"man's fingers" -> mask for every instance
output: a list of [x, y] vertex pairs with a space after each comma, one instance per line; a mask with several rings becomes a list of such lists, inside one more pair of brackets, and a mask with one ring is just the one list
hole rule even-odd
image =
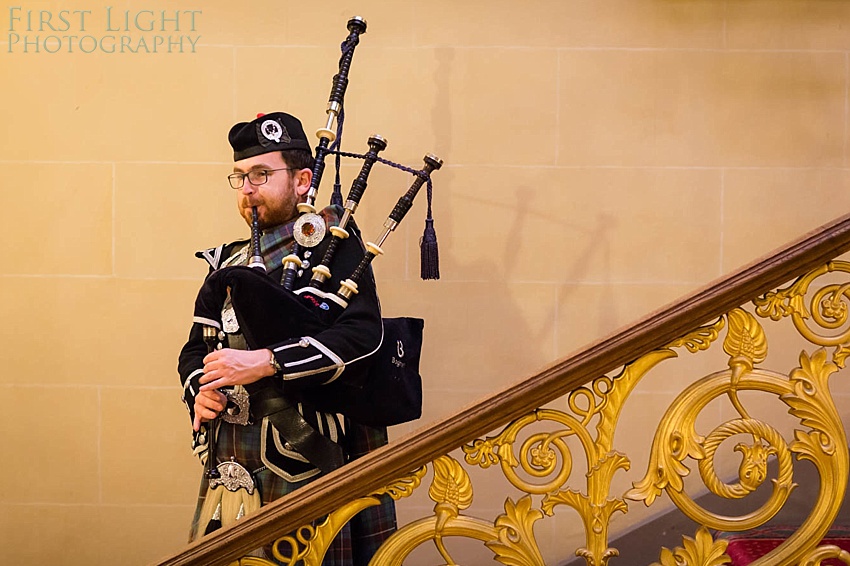
[[216, 379], [220, 378], [217, 371], [205, 365], [203, 374], [198, 381], [202, 384], [205, 384], [215, 380]]
[[227, 401], [226, 397], [221, 393], [217, 391], [203, 391], [203, 389], [195, 399], [195, 418], [193, 424], [193, 429], [198, 431], [202, 422], [213, 420], [225, 409]]
[[229, 385], [224, 378], [216, 379], [201, 386], [200, 391], [205, 393], [208, 392], [216, 391], [220, 388]]
[[196, 398], [196, 402], [200, 404], [204, 407], [213, 409], [219, 411], [223, 410], [227, 402], [226, 396], [220, 392], [215, 390], [211, 391], [206, 391], [201, 388], [201, 393]]

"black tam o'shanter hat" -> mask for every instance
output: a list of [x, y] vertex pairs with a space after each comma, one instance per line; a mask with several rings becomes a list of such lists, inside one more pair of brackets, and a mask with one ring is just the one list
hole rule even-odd
[[311, 146], [305, 134], [300, 120], [289, 114], [281, 112], [275, 112], [268, 114], [258, 114], [256, 119], [250, 122], [244, 122], [238, 123], [231, 128], [228, 137], [230, 143], [234, 151], [234, 161], [240, 160], [270, 152], [295, 149], [303, 149], [311, 152]]

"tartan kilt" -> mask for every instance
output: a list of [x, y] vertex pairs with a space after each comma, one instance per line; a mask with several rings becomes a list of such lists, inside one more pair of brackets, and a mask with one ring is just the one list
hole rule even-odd
[[[388, 495], [381, 495], [381, 505], [368, 508], [359, 513], [340, 531], [331, 544], [321, 566], [367, 566], [375, 552], [397, 529], [394, 501]], [[316, 476], [300, 482], [289, 482], [265, 467], [260, 457], [261, 427], [259, 423], [245, 426], [231, 424], [222, 422], [218, 430], [216, 453], [219, 462], [229, 460], [233, 455], [239, 463], [251, 472], [264, 505], [292, 492], [321, 476]], [[376, 428], [358, 424], [346, 419], [343, 447], [350, 461], [357, 459], [370, 451], [386, 444], [388, 440], [386, 428]], [[205, 527], [198, 524], [200, 512], [203, 505], [208, 487], [208, 480], [204, 475], [201, 482], [198, 500], [190, 531], [189, 542], [193, 541], [197, 533]], [[279, 563], [272, 558], [271, 543], [251, 554]], [[314, 522], [314, 526], [320, 523], [323, 519]]]

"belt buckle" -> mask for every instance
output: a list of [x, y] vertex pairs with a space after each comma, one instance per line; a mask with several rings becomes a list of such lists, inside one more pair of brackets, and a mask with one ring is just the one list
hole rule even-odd
[[227, 423], [236, 424], [244, 426], [250, 424], [250, 406], [249, 395], [243, 387], [238, 386], [234, 389], [230, 389], [222, 390], [228, 400], [225, 408], [221, 415], [222, 420]]

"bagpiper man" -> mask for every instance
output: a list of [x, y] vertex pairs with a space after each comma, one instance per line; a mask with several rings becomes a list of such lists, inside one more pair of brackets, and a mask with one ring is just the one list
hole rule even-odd
[[[356, 297], [325, 329], [286, 328], [290, 338], [262, 349], [249, 350], [239, 320], [228, 295], [222, 301], [220, 323], [196, 318], [179, 358], [178, 370], [183, 388], [183, 397], [193, 424], [193, 450], [207, 467], [189, 539], [196, 539], [292, 491], [344, 463], [388, 442], [385, 428], [364, 427], [337, 414], [321, 412], [310, 405], [325, 384], [367, 371], [382, 340], [381, 312], [371, 271], [361, 282]], [[312, 181], [314, 159], [300, 120], [288, 114], [276, 111], [233, 126], [228, 135], [234, 154], [233, 172], [227, 179], [236, 192], [238, 209], [243, 218], [258, 229], [262, 264], [271, 282], [279, 285], [283, 275], [282, 260], [294, 246], [294, 224], [299, 215], [297, 205], [303, 201]], [[375, 550], [396, 529], [395, 512], [391, 499], [385, 496], [383, 505], [363, 511], [342, 530], [328, 551], [324, 565], [367, 564]], [[249, 240], [241, 240], [195, 254], [209, 263], [210, 275], [228, 266], [245, 266], [254, 261]], [[362, 243], [355, 233], [338, 248], [330, 288], [336, 288], [364, 256]], [[330, 236], [330, 231], [307, 245], [295, 284], [295, 294], [309, 283], [312, 273], [309, 264], [320, 261]], [[338, 225], [342, 208], [334, 204], [318, 212], [327, 227]], [[259, 392], [252, 392], [261, 379], [273, 384]], [[266, 325], [289, 325], [291, 320], [263, 320]], [[320, 311], [322, 301], [310, 295], [307, 299]], [[270, 403], [275, 414], [268, 417]]]

